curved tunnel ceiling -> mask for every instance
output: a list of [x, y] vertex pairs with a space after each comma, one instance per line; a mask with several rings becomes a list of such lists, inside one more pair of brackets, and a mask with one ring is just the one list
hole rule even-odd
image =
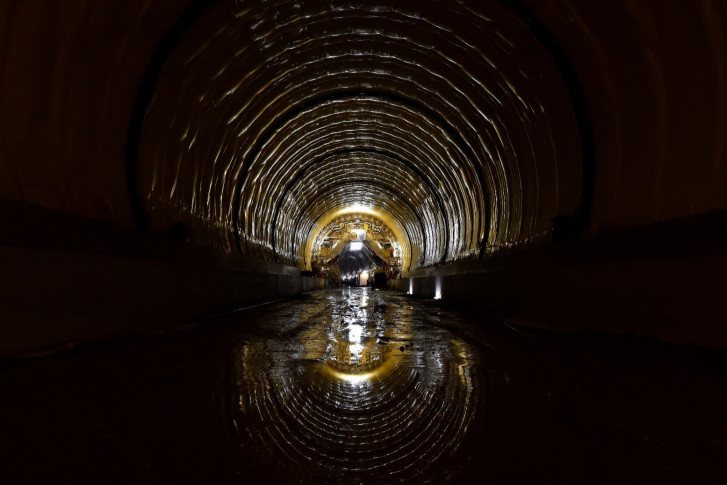
[[453, 261], [547, 239], [554, 216], [572, 214], [580, 199], [582, 174], [579, 134], [568, 94], [552, 60], [518, 16], [498, 2], [396, 2], [395, 6], [370, 1], [333, 6], [328, 2], [270, 2], [252, 7], [231, 0], [214, 3], [188, 30], [165, 63], [144, 122], [137, 169], [151, 228], [161, 232], [179, 219], [189, 225], [191, 241], [245, 256], [303, 266], [306, 247], [325, 214], [345, 207], [366, 206], [390, 218], [407, 232], [414, 268]]

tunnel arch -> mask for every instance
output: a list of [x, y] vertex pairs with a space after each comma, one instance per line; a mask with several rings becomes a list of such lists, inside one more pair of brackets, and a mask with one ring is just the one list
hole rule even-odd
[[[413, 164], [393, 153], [378, 149], [355, 148], [335, 151], [321, 156], [308, 163], [287, 185], [278, 201], [273, 218], [272, 224], [275, 229], [280, 209], [287, 194], [297, 182], [301, 180], [310, 168], [328, 161], [335, 157], [350, 156], [354, 156], [366, 154], [373, 157], [379, 157], [399, 165], [412, 172], [422, 183], [426, 184], [429, 191], [436, 200], [441, 216], [444, 217], [444, 210], [442, 207], [442, 202], [431, 181]], [[275, 251], [277, 240], [275, 236], [276, 232], [274, 230], [273, 235], [273, 250]]]
[[[332, 126], [337, 130], [318, 136], [319, 127], [307, 130], [306, 137], [306, 144], [295, 148], [299, 153], [303, 152], [304, 156], [308, 156], [309, 152], [315, 154], [320, 150], [327, 154], [327, 145], [320, 145], [312, 147], [321, 136], [327, 138], [337, 138], [337, 146], [350, 144], [350, 146], [342, 151], [373, 154], [376, 149], [357, 148], [362, 142], [372, 147], [382, 143], [377, 139], [376, 131], [387, 130], [388, 137], [393, 137], [395, 131], [400, 130], [395, 124], [386, 125], [381, 120], [390, 115], [384, 111], [380, 112], [370, 102], [365, 108], [354, 112], [349, 107], [345, 113], [334, 113], [334, 115], [342, 116], [344, 120], [324, 124], [323, 128], [328, 130]], [[481, 214], [485, 209], [479, 206], [473, 209], [468, 205], [472, 202], [468, 193], [457, 194], [457, 187], [450, 182], [451, 188], [449, 192], [453, 197], [457, 195], [457, 200], [461, 205], [469, 207], [459, 209], [463, 223], [469, 222], [476, 227], [483, 224], [479, 217], [475, 218], [477, 214]], [[425, 185], [432, 191], [431, 195], [437, 202], [440, 212], [444, 212], [444, 206], [441, 202], [441, 196], [420, 169], [414, 168], [415, 164], [403, 161], [402, 155], [392, 153], [397, 146], [393, 146], [387, 152], [404, 164], [407, 170], [413, 170], [418, 172], [417, 177], [424, 178]], [[398, 137], [398, 150], [403, 150], [408, 146], [414, 148], [407, 153], [407, 157], [415, 160], [427, 158], [433, 161], [432, 165], [446, 165], [444, 159], [437, 163], [437, 154], [416, 153], [415, 145]], [[379, 118], [371, 130], [366, 127], [372, 123], [368, 120], [357, 121], [355, 131], [346, 129], [356, 113], [362, 113], [368, 117], [375, 115]], [[442, 255], [440, 259], [444, 260], [448, 256], [449, 236], [449, 227], [445, 224], [440, 224], [436, 232], [443, 234]], [[440, 179], [451, 178], [451, 174], [445, 170], [439, 173]], [[298, 166], [299, 160], [291, 157], [292, 161], [288, 165]], [[291, 173], [286, 167], [281, 167], [280, 173]], [[419, 129], [416, 125], [412, 123], [411, 130]], [[318, 119], [334, 116], [331, 115], [322, 115]], [[279, 155], [283, 150], [277, 144]], [[456, 152], [456, 146], [452, 143], [452, 150]], [[297, 176], [294, 172], [291, 177], [296, 178]], [[396, 119], [402, 120], [403, 114]], [[450, 167], [450, 171], [459, 167]], [[285, 190], [282, 197], [288, 194]], [[277, 217], [273, 217], [273, 221], [277, 221]], [[342, 131], [346, 135], [339, 135]], [[238, 192], [243, 194], [243, 189]], [[349, 137], [349, 133], [355, 134]], [[365, 139], [361, 138], [365, 133]], [[336, 152], [342, 152], [339, 148]], [[478, 182], [474, 182], [475, 187]]]
[[[370, 181], [364, 182], [360, 181], [357, 190], [369, 196], [374, 200], [376, 196], [387, 195], [379, 204], [371, 204], [364, 206], [356, 202], [360, 198], [352, 199], [349, 187], [345, 186], [333, 187], [320, 194], [313, 200], [311, 205], [318, 202], [311, 210], [299, 215], [299, 219], [306, 215], [306, 221], [298, 220], [296, 227], [301, 228], [295, 232], [291, 242], [291, 254], [297, 254], [296, 263], [304, 259], [310, 252], [310, 244], [318, 228], [327, 224], [329, 219], [339, 214], [351, 212], [359, 212], [368, 208], [368, 213], [384, 220], [388, 226], [401, 227], [407, 242], [406, 250], [409, 254], [406, 258], [410, 263], [406, 266], [410, 268], [413, 263], [416, 267], [425, 256], [427, 240], [426, 236], [427, 224], [417, 215], [414, 207], [405, 201], [398, 202], [398, 195], [385, 186]], [[338, 198], [335, 193], [331, 196], [330, 192], [338, 192]]]
[[[189, 29], [164, 66], [146, 118], [139, 151], [139, 185], [153, 231], [161, 231], [179, 219], [189, 226], [191, 241], [253, 258], [300, 265], [301, 255], [291, 252], [295, 245], [276, 233], [281, 226], [300, 251], [306, 236], [293, 236], [289, 223], [316, 218], [290, 215], [290, 210], [311, 206], [298, 180], [321, 180], [302, 174], [325, 166], [311, 162], [334, 152], [388, 153], [409, 163], [410, 185], [388, 186], [389, 190], [414, 194], [421, 179], [432, 203], [411, 202], [423, 213], [423, 259], [415, 267], [437, 265], [547, 241], [554, 217], [575, 212], [580, 200], [582, 176], [580, 137], [567, 90], [547, 51], [513, 11], [496, 1], [443, 6], [435, 2], [405, 2], [392, 8], [373, 2], [335, 7], [322, 3], [275, 2], [255, 11], [224, 0], [207, 9]], [[339, 114], [328, 114], [328, 126], [300, 123], [306, 116], [339, 105]], [[316, 209], [321, 214], [346, 201], [336, 196]], [[446, 142], [434, 146], [422, 137], [439, 131]], [[452, 165], [441, 177], [433, 176], [448, 160]], [[369, 131], [369, 138], [345, 135]], [[323, 133], [329, 142], [315, 144]], [[265, 170], [276, 162], [280, 170]], [[410, 135], [408, 150], [402, 139]]]
[[[362, 270], [369, 270], [374, 269], [378, 272], [397, 274], [403, 266], [409, 263], [407, 254], [411, 245], [409, 241], [397, 234], [397, 228], [390, 228], [382, 218], [373, 214], [351, 210], [335, 217], [323, 225], [318, 224], [318, 229], [312, 231], [306, 249], [311, 249], [309, 256], [310, 266], [306, 265], [306, 268], [337, 266], [340, 270], [341, 277], [350, 272], [351, 266], [343, 264], [342, 258], [349, 252], [364, 251], [364, 259], [369, 265], [356, 264]], [[361, 248], [351, 251], [348, 247], [352, 241], [361, 242]], [[329, 267], [327, 277], [336, 277], [335, 272], [331, 272]]]
[[[300, 181], [298, 185], [309, 187], [309, 192], [316, 191], [324, 192], [337, 188], [342, 188], [351, 194], [348, 205], [361, 205], [361, 199], [356, 194], [356, 188], [353, 179], [345, 177], [348, 172], [356, 172], [355, 179], [357, 183], [381, 188], [382, 192], [391, 193], [394, 198], [410, 185], [405, 183], [409, 180], [404, 173], [391, 178], [387, 186], [376, 180], [376, 173], [366, 169], [371, 165], [375, 165], [377, 171], [392, 169], [392, 173], [396, 174], [397, 165], [389, 164], [379, 159], [367, 156], [359, 159], [346, 157], [342, 162], [337, 158], [330, 160], [331, 169], [336, 171], [332, 174], [326, 167], [321, 167], [315, 174]], [[402, 198], [402, 204], [408, 208], [414, 223], [418, 224], [422, 234], [426, 235], [426, 230], [422, 221], [426, 218], [435, 219], [433, 223], [434, 227], [442, 227], [446, 220], [442, 211], [437, 214], [437, 203], [429, 192], [421, 190], [412, 190], [408, 193], [415, 199]], [[438, 254], [431, 256], [442, 259], [446, 254], [447, 246], [445, 245]], [[422, 251], [426, 254], [427, 244], [426, 237], [420, 243]], [[314, 196], [319, 198], [321, 194]]]
[[306, 240], [301, 240], [301, 249], [303, 255], [308, 255], [312, 253], [316, 237], [334, 221], [344, 219], [359, 214], [380, 220], [394, 233], [401, 251], [402, 267], [409, 269], [412, 264], [412, 259], [411, 248], [416, 246], [412, 244], [412, 233], [396, 219], [388, 213], [375, 210], [367, 206], [340, 206], [328, 211], [319, 217], [308, 226], [305, 232], [308, 236]]

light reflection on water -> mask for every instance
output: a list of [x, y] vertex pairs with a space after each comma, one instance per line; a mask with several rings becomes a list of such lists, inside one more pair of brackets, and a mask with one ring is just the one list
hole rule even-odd
[[420, 323], [404, 297], [366, 289], [350, 289], [329, 294], [305, 304], [301, 313], [268, 332], [267, 336], [249, 340], [240, 347], [236, 364], [237, 396], [234, 417], [243, 449], [288, 470], [297, 477], [372, 480], [420, 481], [436, 478], [446, 467], [446, 459], [454, 453], [475, 415], [479, 385], [472, 371], [473, 351], [465, 342], [441, 328]]

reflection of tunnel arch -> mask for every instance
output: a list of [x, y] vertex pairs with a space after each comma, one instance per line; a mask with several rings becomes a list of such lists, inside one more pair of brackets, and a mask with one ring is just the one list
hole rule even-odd
[[[305, 331], [292, 333], [284, 345], [267, 336], [265, 341], [245, 342], [235, 354], [235, 377], [234, 414], [243, 446], [257, 448], [265, 442], [263, 449], [275, 458], [276, 466], [285, 466], [290, 457], [306, 456], [294, 465], [297, 471], [306, 470], [306, 480], [313, 482], [349, 482], [416, 483], [432, 481], [432, 464], [451, 461], [452, 454], [439, 451], [455, 449], [472, 424], [484, 394], [480, 374], [472, 371], [475, 350], [458, 336], [440, 327], [428, 335], [406, 318], [412, 312], [409, 305], [391, 305], [377, 317], [363, 318], [382, 300], [379, 292], [361, 300], [358, 292], [348, 292], [350, 305], [341, 305], [310, 320]], [[422, 346], [425, 350], [402, 352], [397, 347], [405, 342], [410, 348]], [[292, 359], [301, 359], [294, 375], [289, 364]], [[308, 465], [326, 463], [323, 474]], [[258, 418], [266, 421], [265, 428], [251, 425]], [[441, 336], [441, 345], [430, 345], [434, 338]], [[350, 444], [343, 438], [351, 435], [355, 437]], [[451, 468], [441, 478], [452, 476]], [[333, 480], [332, 470], [340, 472]], [[336, 421], [328, 416], [345, 417]]]
[[[302, 246], [296, 220], [305, 228], [317, 219], [300, 212], [300, 207], [314, 207], [321, 213], [352, 202], [340, 196], [311, 205], [310, 194], [295, 190], [295, 182], [323, 166], [313, 162], [335, 152], [388, 153], [419, 168], [403, 193], [415, 191], [418, 178], [432, 198], [435, 216], [422, 218], [427, 246], [424, 266], [462, 259], [548, 239], [552, 217], [572, 213], [580, 198], [577, 132], [568, 97], [545, 51], [509, 10], [494, 2], [483, 6], [427, 6], [422, 15], [409, 17], [406, 3], [383, 12], [367, 5], [315, 11], [306, 21], [306, 33], [300, 33], [289, 3], [282, 2], [274, 26], [259, 12], [244, 10], [231, 17], [220, 1], [191, 26], [160, 75], [156, 96], [150, 106], [143, 131], [156, 134], [153, 146], [148, 135], [142, 137], [139, 160], [142, 192], [146, 192], [153, 230], [162, 230], [178, 219], [189, 225], [192, 241], [255, 258], [300, 265], [301, 254], [283, 249]], [[431, 125], [426, 131], [446, 143], [428, 143], [412, 130], [394, 130], [408, 123], [413, 127]], [[511, 49], [527, 51], [531, 64], [511, 69]], [[242, 49], [227, 41], [224, 32], [250, 36], [250, 43]], [[444, 177], [432, 176], [445, 159], [453, 164]], [[331, 123], [316, 126], [316, 119], [301, 122], [311, 113]], [[357, 139], [354, 135], [368, 124], [371, 136]], [[189, 98], [198, 99], [194, 111], [184, 114]], [[330, 138], [314, 144], [317, 130]], [[359, 112], [358, 118], [343, 121], [343, 114]], [[407, 132], [409, 148], [401, 150]], [[382, 20], [376, 30], [365, 27]]]

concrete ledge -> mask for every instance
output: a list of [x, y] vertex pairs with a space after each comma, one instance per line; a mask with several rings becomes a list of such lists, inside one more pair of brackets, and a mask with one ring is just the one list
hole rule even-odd
[[301, 277], [297, 268], [266, 261], [256, 261], [185, 243], [169, 237], [141, 232], [102, 221], [98, 221], [11, 201], [0, 201], [0, 219], [4, 228], [0, 236], [0, 357], [39, 353], [96, 340], [126, 336], [175, 326], [202, 315], [229, 310], [271, 299], [286, 297], [323, 288], [325, 280]]
[[445, 300], [463, 303], [475, 311], [493, 314], [519, 325], [542, 327], [570, 331], [601, 331], [647, 335], [672, 343], [705, 345], [727, 348], [727, 255], [678, 259], [648, 260], [631, 260], [562, 266], [542, 266], [478, 273], [427, 276], [390, 281], [392, 289], [430, 298], [438, 295]]
[[389, 287], [416, 295], [432, 298], [438, 295], [444, 299], [463, 303], [477, 311], [493, 314], [518, 324], [572, 331], [632, 332], [675, 343], [706, 345], [727, 348], [727, 211], [718, 211], [656, 224], [604, 231], [595, 235], [473, 261], [464, 261], [412, 271], [406, 279], [392, 281]]
[[52, 350], [74, 344], [135, 334], [177, 325], [204, 314], [227, 310], [269, 299], [284, 297], [323, 288], [324, 280], [316, 278], [304, 278], [296, 274], [268, 273], [231, 269], [229, 265], [214, 265], [189, 262], [155, 260], [147, 258], [113, 256], [105, 254], [87, 254], [0, 246], [0, 323], [0, 357]]

